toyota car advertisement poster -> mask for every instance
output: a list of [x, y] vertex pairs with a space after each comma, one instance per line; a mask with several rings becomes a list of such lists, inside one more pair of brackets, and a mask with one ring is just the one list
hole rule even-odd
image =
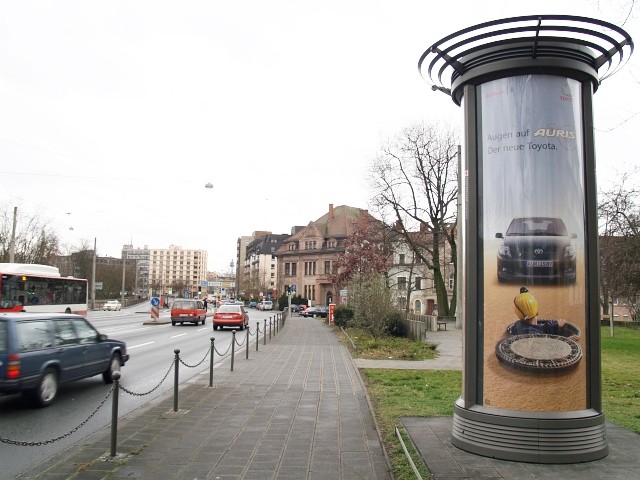
[[479, 203], [481, 244], [483, 248], [484, 318], [483, 335], [483, 404], [488, 407], [527, 411], [574, 411], [586, 408], [586, 372], [585, 225], [585, 196], [580, 82], [561, 76], [525, 75], [490, 81], [478, 87], [480, 178]]

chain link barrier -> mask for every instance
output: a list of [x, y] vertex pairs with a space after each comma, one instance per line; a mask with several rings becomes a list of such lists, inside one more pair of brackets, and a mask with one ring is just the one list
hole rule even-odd
[[[130, 395], [139, 397], [149, 395], [158, 389], [168, 377], [176, 363], [176, 357], [186, 368], [195, 368], [203, 364], [213, 351], [221, 357], [225, 357], [229, 352], [234, 343], [240, 347], [247, 343], [248, 347], [248, 336], [258, 336], [256, 340], [256, 347], [259, 342], [259, 334], [263, 333], [265, 345], [266, 343], [266, 318], [263, 330], [257, 321], [255, 333], [248, 328], [247, 337], [240, 343], [234, 336], [224, 353], [219, 352], [213, 344], [207, 351], [200, 362], [194, 365], [188, 364], [181, 359], [178, 354], [172, 361], [165, 374], [158, 384], [151, 389], [145, 392], [135, 392], [130, 390], [120, 383], [118, 389]], [[116, 386], [112, 385], [108, 392], [95, 409], [79, 424], [69, 431], [56, 437], [40, 441], [21, 441], [8, 438], [0, 437], [0, 443], [8, 444], [12, 445], [32, 447], [50, 444], [65, 438], [75, 433], [92, 419], [103, 406], [112, 394]], [[271, 336], [271, 317], [269, 320], [270, 338]]]
[[238, 342], [237, 338], [235, 335], [234, 338], [236, 345], [240, 347], [243, 346], [246, 340], [246, 336], [242, 343]]
[[175, 359], [174, 359], [168, 369], [167, 372], [159, 383], [153, 388], [147, 392], [141, 393], [137, 393], [129, 390], [121, 384], [120, 384], [119, 388], [126, 393], [133, 396], [145, 396], [153, 392], [161, 386], [168, 376], [171, 370], [175, 363]]
[[66, 433], [50, 439], [42, 441], [18, 441], [6, 438], [0, 437], [0, 443], [2, 443], [20, 446], [27, 446], [31, 447], [36, 446], [41, 446], [56, 442], [73, 434], [86, 424], [90, 419], [94, 417], [113, 392], [115, 386], [111, 386], [108, 393], [91, 414], [77, 426]]
[[180, 357], [180, 363], [189, 368], [195, 368], [201, 365], [207, 358], [211, 350], [211, 348], [209, 348], [205, 354], [205, 355], [201, 361], [194, 365], [190, 365], [186, 363]]
[[218, 348], [214, 347], [215, 349], [215, 353], [222, 357], [226, 356], [228, 354], [231, 347], [231, 343], [230, 343], [227, 348], [227, 349], [224, 353], [220, 353], [217, 349]]

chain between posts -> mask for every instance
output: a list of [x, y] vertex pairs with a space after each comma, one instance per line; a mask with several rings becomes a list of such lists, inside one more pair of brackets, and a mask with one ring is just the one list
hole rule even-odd
[[90, 419], [94, 417], [99, 410], [105, 403], [114, 390], [113, 385], [109, 390], [107, 394], [95, 409], [89, 416], [78, 425], [68, 432], [66, 433], [50, 439], [42, 441], [19, 441], [6, 438], [0, 437], [0, 443], [2, 443], [20, 446], [40, 446], [49, 444], [67, 437], [73, 434], [86, 424]]
[[189, 368], [195, 368], [201, 365], [206, 359], [209, 354], [209, 350], [208, 350], [201, 361], [194, 365], [190, 365], [186, 363], [181, 359], [179, 359], [181, 364], [182, 363], [185, 366]]
[[216, 347], [215, 351], [219, 356], [223, 356], [223, 357], [227, 355], [227, 352], [228, 354], [231, 347], [231, 343], [227, 348], [227, 349], [224, 353], [220, 353]]
[[[157, 390], [164, 383], [173, 367], [175, 372], [174, 393], [174, 411], [177, 411], [177, 389], [179, 377], [179, 364], [181, 363], [189, 368], [195, 368], [201, 365], [209, 354], [210, 362], [210, 370], [209, 387], [213, 385], [213, 369], [215, 352], [224, 357], [231, 347], [233, 351], [231, 360], [233, 372], [234, 350], [234, 345], [242, 346], [246, 343], [246, 359], [249, 359], [249, 336], [253, 334], [247, 329], [246, 336], [243, 343], [239, 343], [235, 337], [235, 330], [233, 334], [233, 341], [222, 355], [215, 347], [215, 337], [210, 337], [211, 345], [200, 362], [194, 365], [187, 364], [179, 357], [180, 349], [174, 349], [175, 356], [163, 377], [157, 385], [145, 392], [134, 392], [120, 383], [121, 377], [119, 372], [114, 372], [114, 383], [96, 408], [79, 424], [69, 431], [56, 437], [40, 441], [22, 441], [0, 437], [0, 443], [28, 447], [48, 445], [71, 435], [87, 424], [89, 420], [95, 416], [114, 391], [122, 391], [132, 396], [146, 396]], [[113, 430], [117, 430], [118, 399], [114, 398], [112, 407], [112, 433], [111, 456], [115, 456], [115, 446], [117, 435]], [[259, 350], [260, 321], [256, 321], [256, 351]], [[266, 345], [266, 319], [264, 319], [263, 344]], [[271, 329], [272, 325], [270, 316], [269, 321], [271, 339]]]
[[129, 390], [121, 384], [119, 385], [119, 389], [130, 395], [135, 396], [145, 396], [153, 392], [160, 387], [160, 386], [165, 380], [167, 378], [173, 367], [175, 362], [174, 358], [166, 373], [162, 379], [155, 387], [148, 391], [143, 393], [137, 393]]

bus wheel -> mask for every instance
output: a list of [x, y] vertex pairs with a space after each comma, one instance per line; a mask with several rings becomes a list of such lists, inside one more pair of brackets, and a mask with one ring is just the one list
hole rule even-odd
[[66, 314], [70, 314], [71, 312], [70, 308], [67, 308], [65, 311]]

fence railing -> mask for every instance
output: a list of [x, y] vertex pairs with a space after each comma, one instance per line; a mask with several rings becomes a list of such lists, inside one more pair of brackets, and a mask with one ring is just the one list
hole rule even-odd
[[263, 328], [258, 321], [253, 332], [247, 327], [243, 341], [237, 340], [235, 329], [232, 333], [232, 337], [228, 348], [223, 352], [219, 352], [215, 345], [215, 337], [210, 337], [210, 345], [200, 361], [195, 364], [189, 364], [180, 358], [180, 349], [173, 349], [174, 356], [171, 363], [163, 377], [153, 388], [145, 392], [135, 392], [122, 385], [121, 371], [113, 372], [114, 384], [92, 413], [79, 424], [63, 434], [48, 439], [37, 441], [23, 441], [0, 436], [0, 443], [29, 447], [46, 445], [65, 438], [74, 433], [87, 423], [107, 401], [108, 397], [112, 397], [112, 407], [110, 457], [116, 457], [117, 442], [119, 399], [121, 393], [138, 397], [149, 395], [159, 388], [169, 376], [173, 369], [174, 374], [173, 397], [173, 411], [178, 413], [179, 405], [179, 365], [190, 368], [197, 368], [209, 358], [209, 388], [213, 387], [214, 354], [218, 354], [220, 361], [225, 358], [230, 358], [230, 371], [234, 371], [234, 361], [237, 354], [234, 347], [245, 347], [245, 358], [249, 360], [249, 349], [250, 337], [256, 335], [255, 343], [257, 352], [261, 333], [264, 346], [267, 342], [267, 335], [270, 341], [272, 336], [276, 336], [285, 325], [287, 316], [284, 312], [275, 314], [264, 320]]
[[438, 317], [434, 315], [426, 315], [410, 313], [406, 313], [404, 317], [405, 336], [412, 339], [416, 340], [425, 338], [425, 333], [428, 331], [437, 331], [437, 325]]

